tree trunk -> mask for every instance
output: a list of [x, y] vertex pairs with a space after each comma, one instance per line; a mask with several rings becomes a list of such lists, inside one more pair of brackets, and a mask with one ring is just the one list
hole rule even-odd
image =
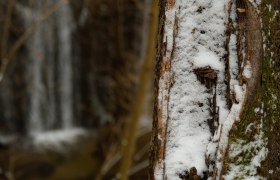
[[255, 1], [244, 0], [230, 1], [225, 0], [213, 1], [204, 4], [194, 0], [186, 2], [173, 0], [168, 0], [160, 2], [160, 15], [157, 52], [156, 83], [156, 94], [153, 130], [153, 143], [151, 155], [151, 170], [150, 175], [151, 179], [206, 179], [210, 177], [214, 179], [235, 179], [260, 178], [264, 177], [275, 179], [279, 176], [279, 132], [279, 100], [280, 96], [279, 87], [279, 2], [271, 0]]

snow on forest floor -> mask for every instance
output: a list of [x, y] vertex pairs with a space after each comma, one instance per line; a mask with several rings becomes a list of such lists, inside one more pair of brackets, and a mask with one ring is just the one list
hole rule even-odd
[[86, 129], [80, 128], [66, 128], [68, 129], [48, 130], [50, 131], [32, 133], [28, 136], [11, 135], [4, 135], [0, 134], [0, 144], [5, 145], [15, 145], [23, 140], [29, 145], [33, 146], [39, 150], [44, 150], [46, 149], [58, 151], [64, 151], [65, 149], [65, 145], [70, 145], [75, 144], [80, 137], [84, 137], [88, 135], [89, 135], [89, 133]]
[[[197, 168], [197, 173], [201, 176], [208, 171], [214, 172], [216, 178], [220, 179], [223, 156], [227, 147], [229, 132], [234, 122], [238, 121], [244, 101], [246, 90], [246, 85], [239, 85], [238, 78], [238, 73], [237, 42], [235, 34], [231, 34], [229, 38], [229, 53], [225, 49], [227, 38], [225, 34], [229, 16], [234, 22], [236, 19], [235, 8], [235, 4], [230, 5], [230, 0], [210, 0], [206, 2], [203, 0], [177, 0], [174, 7], [165, 9], [166, 18], [165, 22], [164, 43], [166, 43], [167, 57], [172, 53], [171, 68], [169, 74], [164, 74], [160, 80], [159, 89], [159, 98], [165, 97], [165, 84], [160, 81], [168, 75], [172, 77], [174, 82], [170, 88], [168, 108], [168, 112], [161, 117], [165, 119], [164, 115], [168, 114], [167, 123], [167, 133], [165, 160], [163, 164], [159, 164], [155, 173], [157, 179], [163, 179], [165, 178], [174, 180], [178, 179], [193, 167]], [[211, 90], [200, 82], [193, 70], [199, 68], [210, 68], [217, 73], [217, 81], [216, 88]], [[225, 96], [226, 92], [225, 75], [225, 61], [224, 57], [228, 53], [229, 57], [230, 81], [230, 91], [235, 94], [236, 102], [233, 102], [232, 107], [228, 109]], [[209, 102], [215, 91], [218, 109], [219, 121], [214, 135], [212, 135], [209, 125], [209, 119], [211, 106]], [[262, 143], [257, 141], [245, 147], [232, 145], [233, 154]], [[242, 75], [247, 78], [251, 78], [251, 68], [250, 64], [243, 63], [244, 70]], [[262, 158], [265, 152], [262, 148], [259, 152], [259, 158]], [[211, 163], [206, 165], [206, 157]], [[233, 167], [234, 170], [239, 171], [238, 167]], [[176, 26], [178, 26], [178, 30], [177, 34], [173, 31], [177, 31]], [[215, 161], [215, 166], [210, 165]], [[252, 163], [257, 162], [257, 160], [253, 160]], [[160, 98], [158, 102], [163, 102]], [[163, 172], [164, 176], [159, 175]]]
[[64, 148], [65, 144], [71, 144], [75, 143], [78, 137], [83, 136], [87, 134], [87, 132], [85, 129], [79, 128], [70, 128], [68, 129], [55, 130], [49, 131], [36, 133], [31, 135], [31, 138], [32, 136], [34, 146], [40, 149], [46, 149], [63, 150], [61, 151], [65, 150]]

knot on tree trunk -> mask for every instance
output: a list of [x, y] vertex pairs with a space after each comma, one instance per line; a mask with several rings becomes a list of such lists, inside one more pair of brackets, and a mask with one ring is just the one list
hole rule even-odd
[[218, 71], [213, 69], [209, 66], [205, 66], [207, 67], [198, 68], [194, 69], [194, 73], [196, 74], [199, 81], [206, 86], [206, 87], [212, 95], [208, 100], [210, 108], [209, 109], [210, 115], [211, 115], [209, 119], [208, 120], [208, 125], [213, 136], [216, 130], [218, 126], [219, 113], [218, 115], [219, 109], [217, 106], [216, 99], [216, 91], [217, 77]]
[[207, 67], [198, 68], [194, 69], [194, 73], [196, 74], [199, 81], [203, 84], [209, 89], [211, 89], [215, 86], [217, 81], [217, 77], [218, 71], [213, 69], [209, 66], [205, 66]]
[[197, 173], [197, 169], [194, 167], [190, 168], [190, 169], [188, 172], [187, 170], [185, 171], [181, 174], [179, 174], [179, 178], [183, 180], [202, 180], [207, 179], [207, 176], [205, 176], [201, 178]]

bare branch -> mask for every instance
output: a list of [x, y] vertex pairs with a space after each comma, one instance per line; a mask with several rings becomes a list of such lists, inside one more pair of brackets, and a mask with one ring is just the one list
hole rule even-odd
[[120, 152], [119, 147], [117, 145], [113, 145], [110, 149], [110, 151], [107, 155], [105, 160], [104, 163], [103, 163], [101, 168], [95, 179], [98, 180], [102, 180], [104, 175], [120, 160], [122, 156]]

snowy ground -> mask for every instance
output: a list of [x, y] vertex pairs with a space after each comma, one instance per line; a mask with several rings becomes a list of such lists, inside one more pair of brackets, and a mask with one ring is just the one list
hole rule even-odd
[[60, 151], [64, 151], [65, 149], [65, 145], [68, 144], [72, 144], [76, 142], [77, 138], [83, 136], [87, 135], [87, 131], [85, 129], [79, 128], [73, 128], [69, 129], [55, 130], [43, 132], [32, 134], [31, 136], [33, 140], [33, 145], [38, 148], [41, 149], [50, 149]]
[[67, 129], [51, 130], [43, 132], [39, 132], [33, 133], [26, 137], [25, 136], [21, 137], [17, 135], [4, 135], [0, 134], [0, 144], [5, 145], [18, 145], [19, 141], [23, 140], [30, 145], [39, 150], [52, 150], [60, 152], [64, 152], [65, 150], [65, 146], [68, 145], [74, 145], [80, 137], [84, 137], [88, 135], [89, 135], [89, 133], [86, 129], [80, 128], [69, 128]]

